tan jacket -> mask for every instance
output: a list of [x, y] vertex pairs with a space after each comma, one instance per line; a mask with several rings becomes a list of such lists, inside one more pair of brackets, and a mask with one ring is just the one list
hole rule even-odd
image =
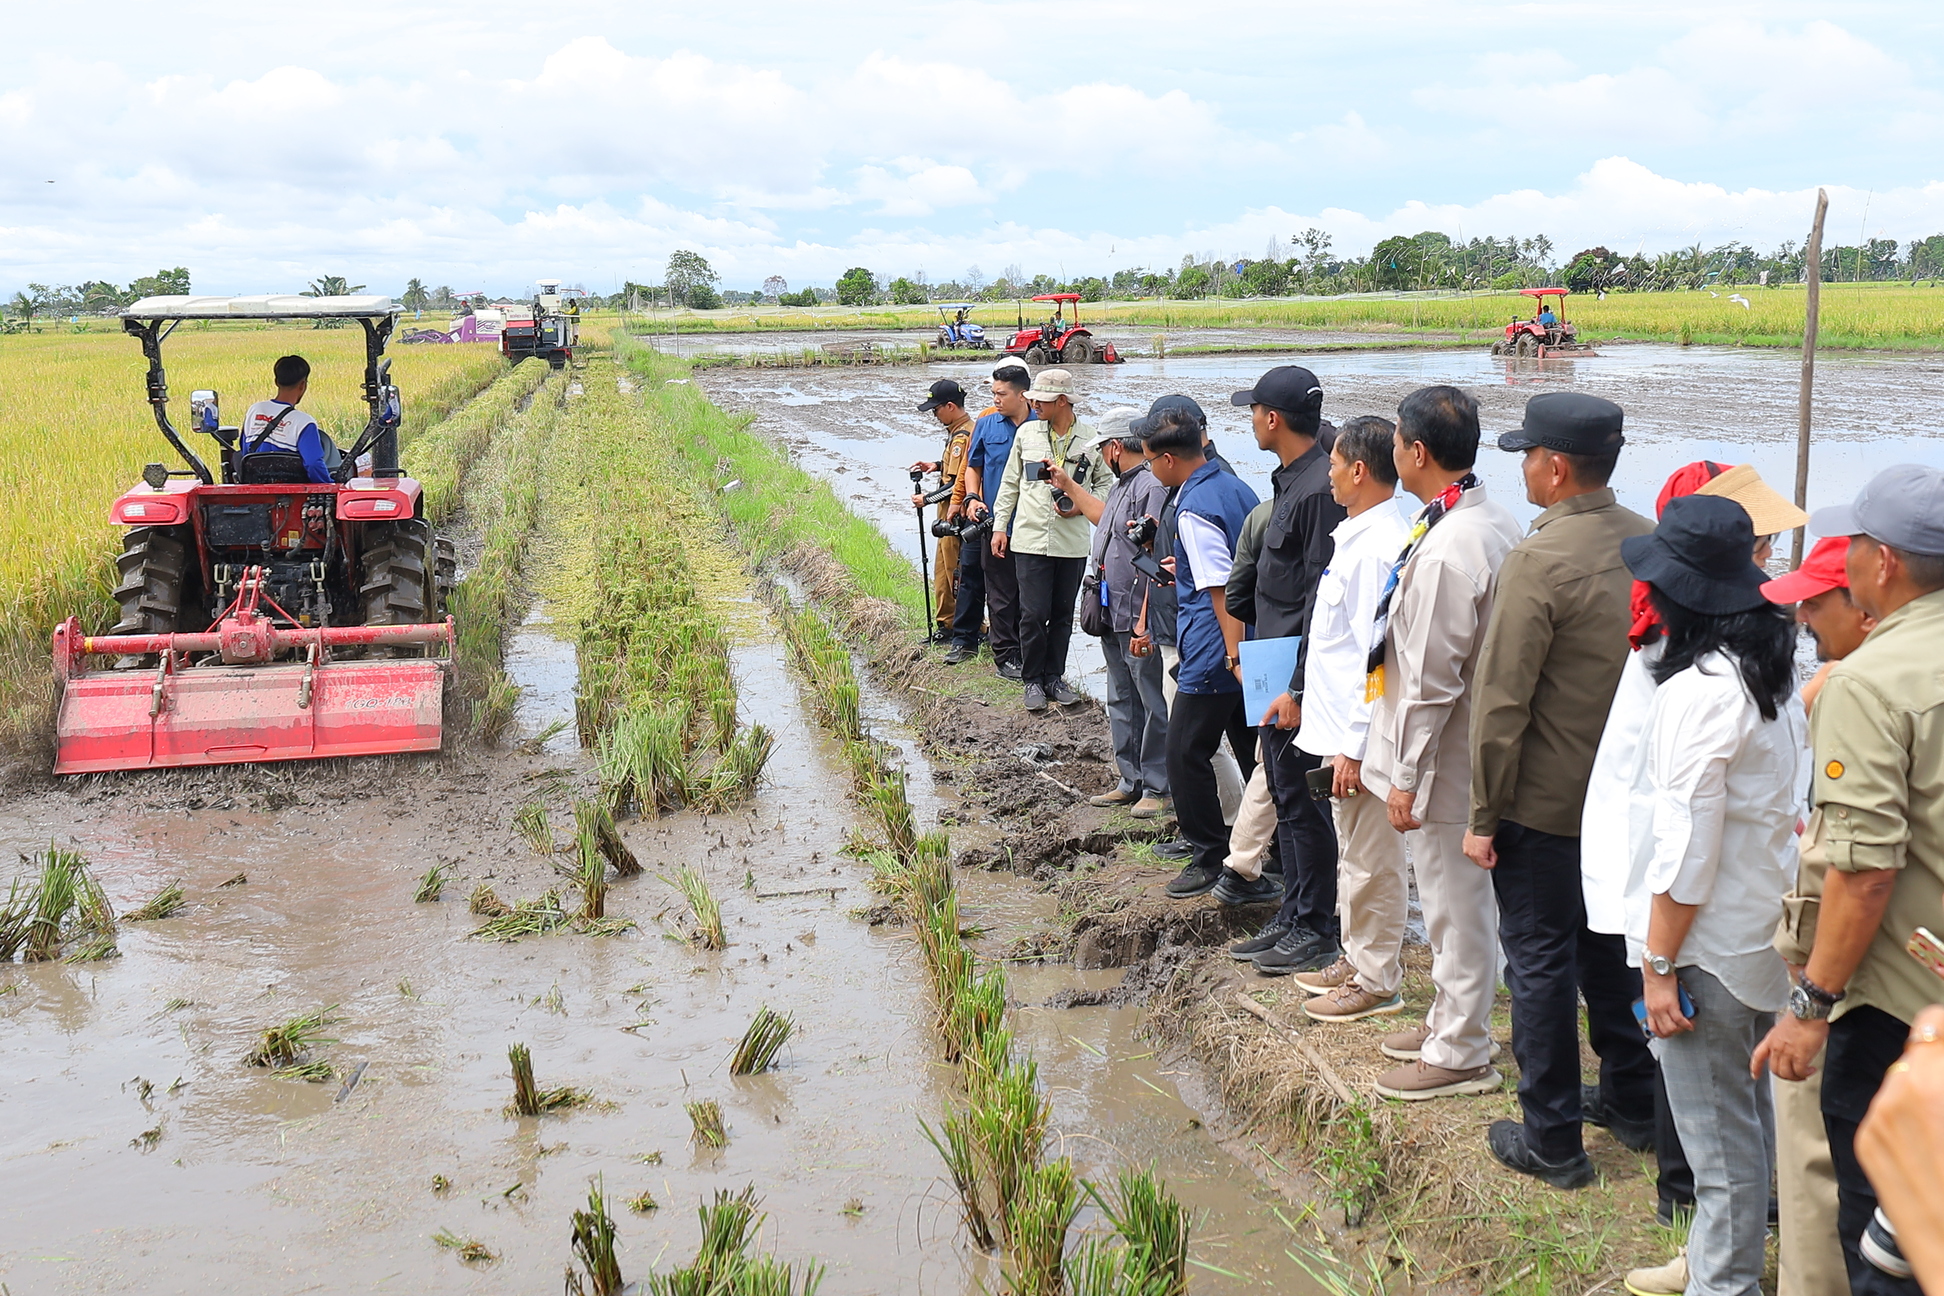
[[945, 448], [939, 469], [942, 481], [952, 485], [952, 492], [946, 507], [946, 516], [954, 515], [962, 509], [966, 491], [965, 465], [975, 421], [967, 414], [946, 429], [947, 436]]
[[1363, 779], [1373, 792], [1384, 797], [1393, 789], [1416, 792], [1415, 815], [1425, 823], [1465, 823], [1469, 814], [1470, 770], [1469, 741], [1472, 681], [1492, 607], [1495, 578], [1502, 563], [1521, 538], [1519, 523], [1480, 486], [1471, 489], [1429, 532], [1401, 574], [1392, 603], [1386, 643], [1385, 692], [1373, 707]]
[[1829, 867], [1848, 873], [1895, 869], [1899, 874], [1877, 933], [1832, 1017], [1868, 1003], [1908, 1023], [1924, 1005], [1944, 1001], [1944, 981], [1907, 954], [1904, 947], [1917, 925], [1938, 933], [1944, 925], [1944, 703], [1944, 673], [1938, 669], [1940, 643], [1944, 643], [1944, 593], [1926, 594], [1885, 617], [1855, 651], [1835, 665], [1816, 700], [1810, 724], [1814, 758], [1814, 803], [1822, 813], [1821, 836]]
[[[1085, 558], [1089, 555], [1092, 524], [1079, 511], [1063, 517], [1056, 512], [1049, 481], [1024, 481], [1022, 465], [1025, 461], [1054, 460], [1097, 497], [1104, 497], [1116, 478], [1097, 448], [1089, 448], [1097, 434], [1091, 426], [1076, 419], [1065, 436], [1055, 437], [1048, 423], [1034, 419], [1018, 427], [994, 506], [996, 519], [1012, 519], [1009, 535], [1010, 551], [1062, 558]], [[1087, 472], [1079, 475], [1076, 464], [1084, 457], [1088, 462]]]
[[1653, 523], [1618, 504], [1612, 490], [1603, 488], [1548, 507], [1533, 523], [1530, 535], [1507, 555], [1497, 577], [1490, 620], [1478, 664], [1470, 723], [1470, 832], [1483, 836], [1495, 834], [1502, 818], [1549, 834], [1578, 837], [1592, 764], [1628, 651], [1632, 578], [1620, 557], [1621, 540], [1653, 531]]

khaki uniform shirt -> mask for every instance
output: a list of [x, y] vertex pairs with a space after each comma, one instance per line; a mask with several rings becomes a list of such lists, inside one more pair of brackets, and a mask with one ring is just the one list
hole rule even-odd
[[952, 486], [952, 492], [946, 505], [946, 515], [951, 515], [962, 509], [966, 492], [965, 465], [975, 421], [967, 414], [948, 427], [946, 443], [939, 469], [942, 480]]
[[1919, 924], [1937, 932], [1944, 921], [1944, 670], [1940, 670], [1940, 645], [1944, 643], [1944, 590], [1920, 597], [1884, 618], [1858, 649], [1834, 666], [1813, 710], [1814, 802], [1822, 814], [1822, 834], [1829, 867], [1848, 873], [1896, 869], [1899, 873], [1878, 931], [1832, 1017], [1866, 1003], [1909, 1023], [1923, 1006], [1944, 1000], [1944, 981], [1905, 952], [1905, 945]]
[[1480, 486], [1464, 493], [1458, 504], [1431, 529], [1402, 571], [1393, 599], [1386, 641], [1385, 691], [1373, 707], [1363, 779], [1374, 794], [1386, 798], [1392, 789], [1416, 792], [1415, 815], [1425, 823], [1464, 824], [1469, 810], [1469, 733], [1472, 686], [1483, 637], [1491, 616], [1496, 573], [1520, 538], [1520, 524]]
[[[1079, 511], [1063, 517], [1054, 508], [1051, 482], [1023, 480], [1022, 464], [1027, 461], [1051, 460], [1060, 464], [1096, 497], [1104, 497], [1116, 479], [1098, 451], [1085, 449], [1098, 435], [1089, 425], [1076, 419], [1064, 436], [1055, 436], [1049, 424], [1037, 419], [1020, 425], [1010, 452], [994, 508], [995, 518], [1013, 520], [1008, 540], [1012, 552], [1063, 558], [1086, 558], [1090, 552], [1091, 524]], [[1077, 472], [1078, 461], [1085, 456], [1089, 464], [1084, 474]]]
[[1578, 837], [1590, 771], [1627, 653], [1632, 579], [1619, 554], [1622, 539], [1652, 532], [1654, 523], [1617, 504], [1613, 490], [1604, 489], [1567, 499], [1543, 512], [1499, 570], [1490, 619], [1475, 678], [1470, 727], [1470, 832], [1491, 837], [1503, 819], [1549, 834]]

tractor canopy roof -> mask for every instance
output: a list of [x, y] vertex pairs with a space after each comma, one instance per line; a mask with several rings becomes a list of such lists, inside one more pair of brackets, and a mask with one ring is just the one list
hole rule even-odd
[[253, 319], [382, 318], [402, 312], [390, 296], [380, 295], [308, 296], [294, 295], [222, 296], [171, 295], [143, 298], [119, 313], [122, 318], [154, 320]]
[[1569, 295], [1568, 290], [1562, 287], [1543, 287], [1539, 288], [1528, 288], [1520, 290], [1522, 295], [1538, 298], [1553, 296], [1563, 297]]
[[962, 302], [949, 302], [945, 303], [935, 303], [940, 311], [947, 311], [963, 309], [970, 309], [977, 305], [977, 303]]
[[1082, 300], [1081, 294], [1075, 293], [1055, 293], [1057, 294], [1036, 295], [1030, 300], [1039, 301], [1072, 302], [1078, 302]]

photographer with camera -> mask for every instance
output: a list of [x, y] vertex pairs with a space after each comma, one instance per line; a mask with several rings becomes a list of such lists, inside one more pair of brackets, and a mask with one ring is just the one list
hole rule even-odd
[[990, 546], [995, 556], [1013, 555], [1018, 582], [1024, 704], [1029, 711], [1045, 711], [1049, 698], [1067, 707], [1084, 701], [1063, 679], [1076, 599], [1090, 546], [1090, 522], [1067, 490], [1056, 487], [1050, 474], [1056, 468], [1091, 495], [1102, 495], [1114, 477], [1098, 453], [1089, 453], [1094, 430], [1078, 420], [1072, 407], [1073, 377], [1065, 368], [1043, 369], [1025, 396], [1037, 417], [1020, 428], [1011, 448], [994, 508], [995, 522]]
[[1117, 788], [1089, 799], [1099, 807], [1129, 806], [1136, 817], [1156, 817], [1170, 809], [1166, 762], [1167, 709], [1160, 656], [1149, 645], [1135, 653], [1135, 636], [1145, 633], [1152, 577], [1159, 569], [1150, 552], [1169, 491], [1152, 474], [1143, 458], [1141, 438], [1131, 430], [1139, 409], [1123, 408], [1110, 411], [1104, 420], [1109, 430], [1096, 440], [1098, 452], [1117, 479], [1103, 501], [1056, 467], [1050, 471], [1055, 489], [1066, 491], [1095, 527], [1087, 577], [1082, 582], [1082, 626], [1100, 635], [1107, 674], [1107, 710], [1119, 777]]
[[961, 484], [974, 423], [964, 409], [965, 393], [957, 380], [941, 379], [931, 383], [927, 400], [917, 407], [919, 413], [931, 413], [946, 430], [946, 444], [941, 461], [921, 461], [910, 465], [915, 485], [923, 474], [937, 472], [941, 480], [937, 489], [928, 493], [913, 492], [912, 503], [921, 510], [930, 503], [944, 505], [930, 532], [937, 539], [933, 580], [935, 599], [935, 625], [927, 642], [945, 642], [950, 636], [954, 620], [957, 577], [960, 563], [963, 492]]
[[1020, 681], [1017, 581], [1012, 558], [996, 556], [989, 542], [994, 506], [1007, 458], [1019, 426], [1031, 420], [1031, 410], [1024, 397], [1032, 382], [1022, 361], [1014, 356], [1003, 356], [988, 381], [992, 402], [977, 418], [955, 501], [963, 502], [965, 516], [977, 529], [963, 534], [958, 604], [953, 627], [954, 644], [943, 660], [954, 665], [976, 656], [984, 623], [994, 664], [1000, 677]]

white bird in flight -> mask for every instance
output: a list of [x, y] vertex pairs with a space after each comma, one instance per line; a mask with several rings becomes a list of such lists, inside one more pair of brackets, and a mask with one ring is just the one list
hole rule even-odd
[[1729, 300], [1738, 304], [1745, 310], [1751, 309], [1751, 301], [1740, 294], [1730, 294]]

